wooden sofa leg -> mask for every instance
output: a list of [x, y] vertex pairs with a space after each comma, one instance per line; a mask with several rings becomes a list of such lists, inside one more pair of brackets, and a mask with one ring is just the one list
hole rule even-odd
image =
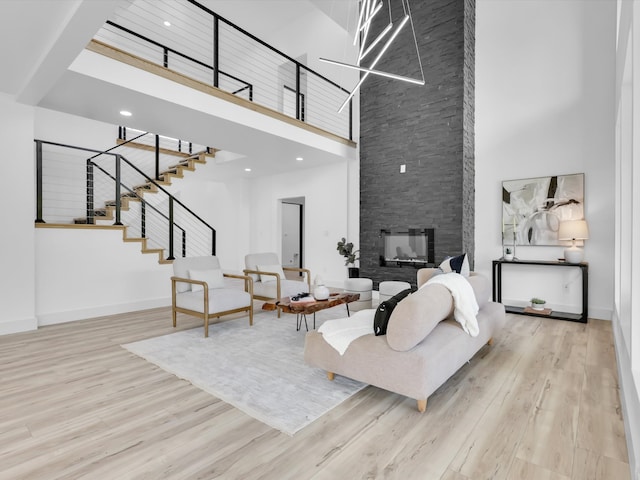
[[331, 381], [333, 381], [335, 377], [335, 373], [331, 372], [327, 372], [327, 378]]
[[487, 345], [492, 346], [494, 342], [493, 338], [492, 337], [487, 341]]
[[209, 319], [208, 316], [205, 316], [204, 321], [204, 337], [207, 338], [208, 336], [209, 323]]
[[427, 399], [418, 399], [417, 402], [417, 408], [420, 413], [424, 413], [426, 410], [427, 403]]
[[172, 308], [172, 316], [173, 326], [175, 329], [176, 325], [176, 318], [177, 316], [175, 308]]

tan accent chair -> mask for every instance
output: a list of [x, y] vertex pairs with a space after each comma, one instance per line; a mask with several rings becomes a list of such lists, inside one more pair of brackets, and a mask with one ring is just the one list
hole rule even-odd
[[[310, 292], [311, 273], [309, 269], [294, 267], [283, 267], [276, 253], [267, 252], [248, 254], [245, 257], [245, 265], [244, 274], [251, 276], [254, 282], [254, 298], [267, 301], [274, 300], [295, 295], [302, 292]], [[283, 276], [285, 271], [303, 273], [306, 281], [293, 280], [287, 279]], [[280, 309], [278, 309], [278, 318], [280, 315]]]
[[[213, 256], [177, 258], [173, 262], [174, 276], [171, 277], [172, 293], [172, 314], [173, 326], [176, 327], [176, 318], [178, 312], [202, 318], [204, 322], [204, 336], [208, 338], [209, 319], [240, 312], [249, 312], [249, 324], [253, 326], [253, 279], [246, 275], [239, 275], [222, 272], [217, 257]], [[243, 280], [244, 290], [235, 285], [233, 279]]]

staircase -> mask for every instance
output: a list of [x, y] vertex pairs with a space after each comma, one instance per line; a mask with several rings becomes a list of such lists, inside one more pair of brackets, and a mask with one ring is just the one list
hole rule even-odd
[[[188, 154], [181, 152], [162, 149], [163, 153], [177, 156], [183, 158], [178, 163], [171, 165], [165, 170], [161, 172], [155, 181], [148, 179], [144, 183], [134, 186], [128, 191], [121, 194], [121, 209], [125, 211], [129, 211], [129, 202], [141, 202], [145, 193], [155, 193], [159, 192], [158, 185], [167, 186], [172, 186], [171, 178], [184, 178], [184, 171], [195, 172], [197, 164], [206, 165], [206, 157], [215, 157], [215, 149], [209, 149], [209, 153], [205, 151], [194, 154]], [[105, 201], [104, 208], [98, 208], [93, 210], [93, 216], [105, 221], [113, 221], [116, 207], [116, 200]], [[91, 224], [91, 218], [87, 217], [74, 218], [74, 224]], [[139, 148], [146, 150], [148, 146], [144, 144], [128, 143], [128, 147]], [[120, 138], [117, 142], [121, 143]]]
[[[169, 188], [174, 179], [183, 179], [186, 172], [192, 172], [215, 156], [216, 150], [209, 147], [196, 147], [197, 153], [191, 153], [193, 145], [187, 143], [189, 152], [182, 152], [182, 141], [163, 137], [161, 141], [172, 143], [168, 148], [159, 146], [159, 135], [144, 133], [130, 140], [118, 139], [116, 146], [106, 151], [100, 151], [36, 139], [37, 183], [37, 208], [36, 225], [62, 228], [83, 227], [115, 228], [123, 230], [123, 241], [141, 243], [141, 253], [157, 254], [159, 263], [171, 263], [176, 256], [215, 255], [215, 230], [171, 193]], [[155, 146], [143, 142], [155, 140]], [[86, 211], [86, 216], [77, 216], [82, 211]], [[76, 212], [72, 218], [66, 216], [71, 212]]]

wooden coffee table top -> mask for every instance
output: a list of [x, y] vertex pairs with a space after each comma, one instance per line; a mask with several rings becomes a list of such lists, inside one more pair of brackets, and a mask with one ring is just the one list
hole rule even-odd
[[341, 304], [350, 303], [358, 300], [361, 295], [357, 293], [335, 293], [330, 295], [329, 299], [325, 300], [316, 300], [308, 302], [291, 302], [290, 298], [286, 297], [276, 302], [268, 302], [263, 304], [262, 310], [275, 310], [279, 307], [282, 312], [288, 313], [305, 314], [303, 315], [315, 313], [315, 312], [336, 306]]

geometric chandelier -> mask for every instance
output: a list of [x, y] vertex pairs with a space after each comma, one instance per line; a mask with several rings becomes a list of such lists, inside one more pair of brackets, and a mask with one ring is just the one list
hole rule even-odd
[[[356, 65], [323, 58], [318, 60], [347, 68], [358, 70], [364, 73], [338, 111], [340, 113], [348, 103], [369, 75], [373, 74], [420, 85], [425, 85], [424, 73], [418, 50], [416, 36], [408, 0], [400, 0], [402, 4], [404, 15], [394, 29], [391, 13], [391, 4], [389, 0], [389, 23], [375, 39], [367, 43], [370, 29], [373, 19], [383, 7], [383, 2], [379, 0], [361, 0], [358, 22], [353, 42], [355, 46], [360, 36], [360, 46]], [[410, 23], [422, 79], [416, 79], [375, 69], [377, 64], [407, 23]], [[392, 32], [368, 67], [361, 66], [361, 62], [379, 45], [392, 30]]]

